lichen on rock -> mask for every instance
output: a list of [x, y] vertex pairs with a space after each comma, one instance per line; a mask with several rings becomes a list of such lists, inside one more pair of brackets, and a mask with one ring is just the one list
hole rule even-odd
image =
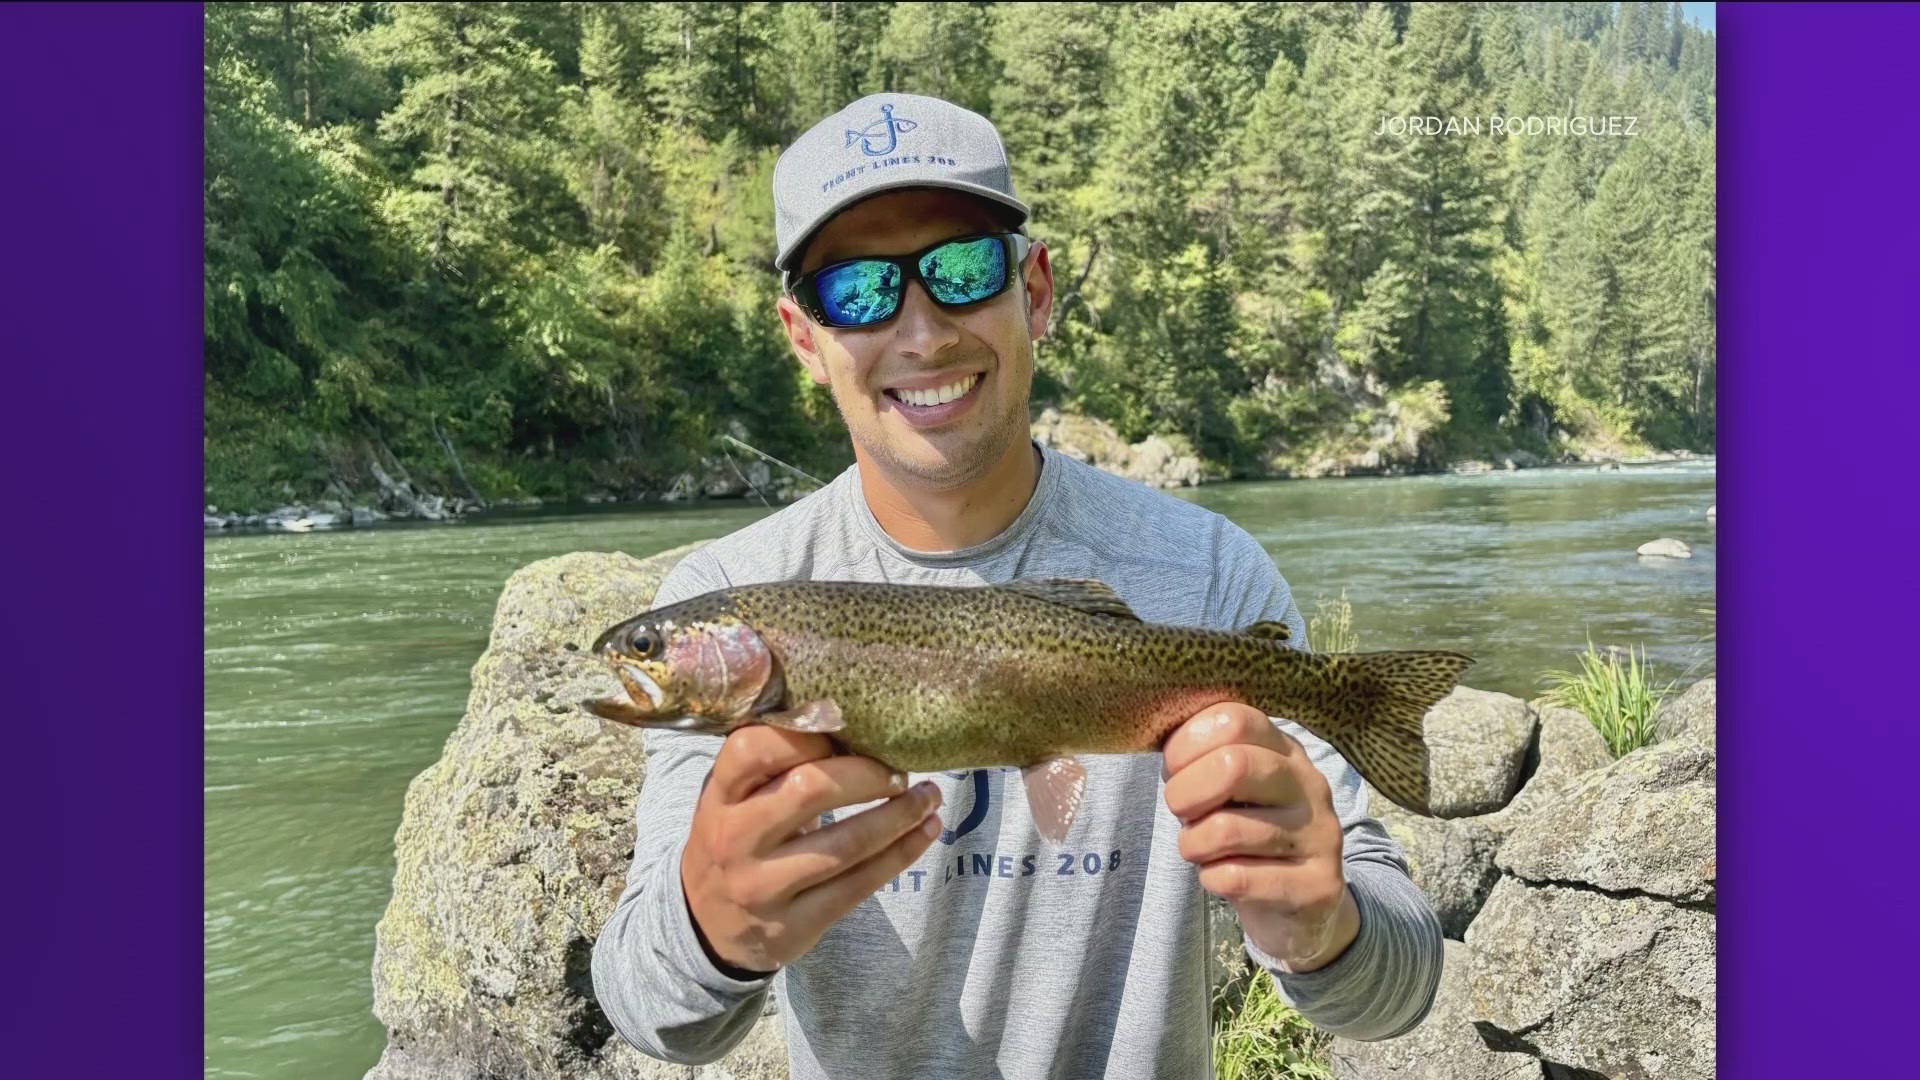
[[[618, 691], [616, 680], [586, 648], [604, 627], [648, 608], [661, 579], [695, 544], [641, 560], [619, 553], [575, 553], [532, 563], [510, 577], [497, 604], [489, 645], [474, 667], [468, 707], [439, 760], [410, 783], [397, 839], [393, 895], [376, 934], [374, 969], [375, 1012], [388, 1028], [388, 1046], [367, 1080], [479, 1080], [483, 1078], [685, 1078], [689, 1070], [649, 1059], [620, 1040], [594, 999], [590, 970], [592, 943], [621, 891], [632, 850], [634, 800], [646, 770], [641, 741], [633, 731], [583, 712], [578, 702]], [[786, 1075], [786, 1055], [776, 1020], [767, 1019], [733, 1054], [693, 1075], [763, 1079]]]

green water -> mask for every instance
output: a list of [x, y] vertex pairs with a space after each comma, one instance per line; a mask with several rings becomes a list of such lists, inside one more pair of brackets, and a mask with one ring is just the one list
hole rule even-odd
[[[455, 525], [417, 525], [334, 533], [211, 537], [206, 541], [205, 992], [208, 1077], [357, 1078], [377, 1060], [385, 1035], [370, 1013], [373, 930], [386, 902], [393, 862], [391, 844], [407, 782], [433, 761], [465, 706], [468, 670], [484, 645], [494, 600], [510, 572], [531, 560], [576, 550], [620, 550], [639, 556], [733, 530], [769, 512], [757, 505], [501, 517]], [[1714, 465], [1710, 461], [1598, 471], [1565, 469], [1479, 475], [1217, 485], [1183, 493], [1243, 525], [1267, 547], [1309, 611], [1318, 597], [1348, 593], [1363, 649], [1426, 645], [1463, 649], [1479, 657], [1470, 685], [1533, 697], [1541, 670], [1570, 666], [1586, 642], [1644, 645], [1663, 676], [1690, 679], [1713, 670], [1705, 608], [1714, 607]], [[1695, 549], [1691, 560], [1639, 560], [1633, 548], [1658, 536], [1678, 537]]]

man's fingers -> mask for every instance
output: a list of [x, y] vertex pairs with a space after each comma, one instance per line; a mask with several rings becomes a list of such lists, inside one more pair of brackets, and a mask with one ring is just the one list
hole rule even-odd
[[854, 755], [840, 755], [801, 762], [757, 790], [741, 807], [755, 823], [763, 825], [767, 839], [761, 850], [767, 850], [787, 839], [809, 821], [817, 821], [821, 813], [864, 802], [890, 798], [906, 791], [906, 776], [870, 758]]
[[803, 924], [829, 925], [845, 915], [916, 861], [939, 836], [943, 824], [937, 813], [930, 812], [891, 843], [865, 862], [796, 896], [790, 910], [793, 923]]
[[1276, 807], [1299, 806], [1296, 828], [1311, 816], [1305, 795], [1292, 764], [1285, 756], [1263, 745], [1233, 744], [1209, 752], [1178, 771], [1165, 783], [1164, 794], [1169, 809], [1185, 824], [1231, 802]]
[[736, 730], [728, 736], [717, 757], [708, 781], [708, 791], [724, 804], [740, 803], [767, 782], [802, 763], [832, 756], [832, 742], [824, 735], [791, 731], [762, 724], [753, 724]]
[[781, 845], [763, 862], [763, 872], [781, 883], [782, 898], [793, 896], [861, 866], [929, 819], [938, 824], [938, 816], [928, 818], [940, 804], [940, 789], [930, 781], [916, 785], [911, 792]]
[[1266, 746], [1283, 752], [1288, 744], [1298, 745], [1277, 728], [1266, 714], [1244, 703], [1228, 701], [1203, 709], [1177, 728], [1163, 746], [1164, 774], [1170, 778], [1210, 751], [1236, 743]]
[[1292, 861], [1303, 860], [1306, 841], [1299, 828], [1305, 818], [1296, 807], [1245, 806], [1221, 808], [1181, 830], [1179, 849], [1183, 858], [1190, 862], [1203, 865], [1230, 856], [1245, 856]]
[[1199, 871], [1200, 884], [1209, 892], [1228, 900], [1256, 900], [1279, 909], [1288, 917], [1320, 917], [1337, 907], [1345, 887], [1344, 876], [1309, 862], [1297, 863], [1242, 857], [1229, 857], [1204, 865]]

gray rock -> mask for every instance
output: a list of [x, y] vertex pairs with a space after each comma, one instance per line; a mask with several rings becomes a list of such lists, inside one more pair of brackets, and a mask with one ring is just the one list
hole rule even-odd
[[1646, 897], [1615, 897], [1577, 886], [1535, 885], [1503, 876], [1466, 937], [1473, 951], [1466, 1012], [1490, 1046], [1533, 1054], [1564, 1066], [1637, 1080], [1709, 1080], [1715, 1071], [1715, 916], [1707, 909]]
[[377, 509], [361, 506], [354, 506], [350, 512], [350, 521], [353, 526], [360, 527], [371, 525], [386, 519], [387, 515]]
[[580, 700], [617, 691], [612, 675], [585, 648], [604, 627], [646, 608], [662, 577], [692, 546], [641, 561], [621, 554], [577, 553], [532, 563], [510, 578], [497, 605], [489, 645], [475, 666], [467, 713], [451, 735], [441, 758], [410, 784], [397, 840], [392, 900], [377, 928], [373, 976], [375, 1012], [388, 1028], [388, 1046], [369, 1080], [478, 1080], [495, 1077], [603, 1080], [688, 1076], [761, 1080], [787, 1075], [777, 1021], [767, 1021], [727, 1059], [696, 1071], [652, 1061], [619, 1039], [594, 999], [589, 968], [593, 939], [620, 892], [631, 851], [634, 799], [646, 765], [636, 733], [581, 711]]
[[1643, 893], [1674, 901], [1713, 904], [1716, 896], [1716, 763], [1712, 745], [1687, 740], [1644, 747], [1577, 781], [1515, 822], [1496, 859], [1501, 870], [1532, 882], [1573, 882], [1611, 892]]
[[1690, 558], [1692, 553], [1688, 545], [1676, 539], [1663, 537], [1640, 545], [1636, 550], [1638, 555], [1681, 559]]
[[1197, 486], [1205, 480], [1205, 470], [1185, 440], [1155, 434], [1132, 446], [1127, 475], [1156, 487]]
[[1412, 878], [1432, 904], [1446, 938], [1461, 940], [1498, 878], [1495, 855], [1505, 834], [1498, 814], [1452, 819], [1425, 817], [1405, 812], [1370, 790], [1371, 810], [1403, 848]]
[[1534, 751], [1528, 755], [1529, 775], [1520, 793], [1497, 814], [1504, 818], [1500, 829], [1504, 835], [1514, 818], [1557, 794], [1576, 778], [1612, 764], [1614, 760], [1604, 738], [1585, 715], [1577, 711], [1534, 702], [1532, 706], [1538, 718], [1539, 728]]
[[1369, 786], [1370, 808], [1404, 849], [1413, 879], [1431, 901], [1447, 938], [1461, 939], [1499, 877], [1495, 858], [1502, 842], [1525, 809], [1548, 800], [1578, 776], [1613, 763], [1603, 738], [1582, 714], [1565, 708], [1535, 707], [1539, 725], [1535, 746], [1524, 756], [1529, 776], [1521, 790], [1506, 807], [1489, 814], [1447, 819], [1414, 815], [1399, 809]]
[[1457, 687], [1429, 711], [1424, 722], [1430, 757], [1430, 806], [1435, 816], [1452, 818], [1487, 813], [1505, 806], [1520, 789], [1528, 750], [1534, 739], [1537, 716], [1526, 703], [1512, 696], [1462, 687]]
[[1432, 1009], [1421, 1024], [1398, 1038], [1370, 1043], [1334, 1038], [1329, 1051], [1335, 1080], [1538, 1080], [1541, 1066], [1527, 1053], [1490, 1050], [1474, 1026], [1469, 1001], [1470, 975], [1474, 961], [1469, 947], [1458, 941], [1445, 941], [1445, 958], [1441, 981]]
[[1153, 435], [1129, 445], [1112, 426], [1101, 420], [1048, 408], [1031, 425], [1031, 434], [1040, 445], [1050, 447], [1068, 456], [1103, 469], [1157, 487], [1196, 486], [1210, 478], [1208, 471], [1184, 436]]
[[1686, 736], [1710, 744], [1714, 741], [1716, 733], [1716, 713], [1717, 679], [1710, 677], [1699, 681], [1678, 697], [1663, 703], [1655, 713], [1653, 724], [1656, 738], [1663, 742]]
[[220, 529], [225, 528], [230, 524], [227, 518], [208, 513], [203, 515], [203, 527], [206, 529]]

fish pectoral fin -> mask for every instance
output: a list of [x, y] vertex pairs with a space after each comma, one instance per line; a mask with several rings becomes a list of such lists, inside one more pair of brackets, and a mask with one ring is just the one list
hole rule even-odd
[[1085, 791], [1086, 769], [1075, 757], [1065, 756], [1050, 758], [1026, 767], [1022, 771], [1031, 812], [1038, 831], [1048, 841], [1059, 842], [1064, 840], [1076, 816]]
[[1286, 641], [1291, 639], [1291, 629], [1285, 622], [1266, 620], [1249, 625], [1239, 632], [1247, 636], [1278, 641]]
[[793, 709], [762, 714], [754, 718], [760, 722], [790, 730], [822, 734], [837, 732], [844, 728], [844, 718], [840, 708], [832, 698], [826, 698], [805, 703]]
[[1138, 622], [1140, 617], [1103, 581], [1086, 579], [1021, 578], [994, 587], [1075, 609], [1085, 613]]

